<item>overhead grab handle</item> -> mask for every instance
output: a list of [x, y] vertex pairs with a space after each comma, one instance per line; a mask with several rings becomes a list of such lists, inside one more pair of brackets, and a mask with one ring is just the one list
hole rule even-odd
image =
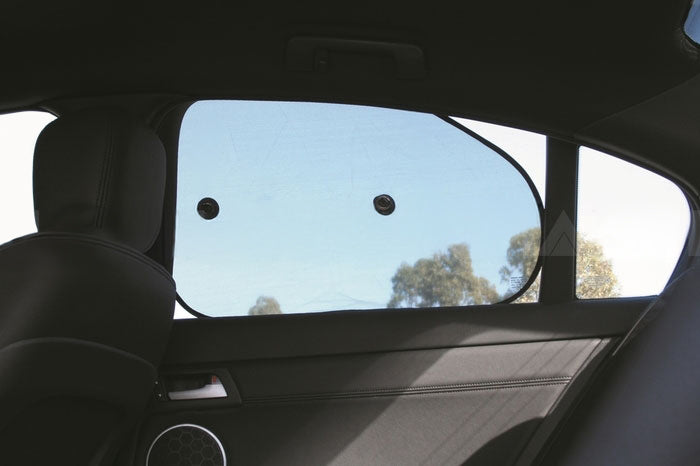
[[423, 79], [426, 75], [425, 60], [423, 50], [417, 46], [409, 44], [365, 40], [311, 37], [294, 37], [289, 42], [287, 48], [287, 66], [289, 70], [309, 72], [324, 72], [328, 70], [332, 52], [390, 56], [396, 65], [396, 77], [400, 79]]

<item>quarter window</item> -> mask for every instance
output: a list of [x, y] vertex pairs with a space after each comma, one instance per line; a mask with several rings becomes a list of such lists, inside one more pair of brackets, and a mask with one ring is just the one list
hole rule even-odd
[[690, 223], [690, 210], [688, 202], [681, 190], [672, 181], [640, 167], [592, 149], [581, 147], [579, 153], [579, 162], [576, 288], [577, 296], [584, 299], [654, 295], [662, 291], [674, 269], [685, 243]]

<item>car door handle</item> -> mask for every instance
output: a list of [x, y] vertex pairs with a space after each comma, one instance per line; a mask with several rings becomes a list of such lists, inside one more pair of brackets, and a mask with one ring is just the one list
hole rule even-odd
[[396, 67], [396, 77], [400, 79], [421, 79], [426, 77], [426, 68], [423, 50], [419, 47], [412, 44], [365, 40], [322, 37], [293, 37], [287, 44], [287, 65], [290, 70], [297, 71], [311, 71], [322, 72], [328, 69], [329, 55], [334, 52], [346, 52], [364, 55], [385, 55], [392, 58]]
[[219, 405], [237, 405], [241, 403], [240, 393], [228, 370], [221, 368], [202, 368], [198, 369], [192, 369], [171, 371], [167, 370], [162, 371], [155, 388], [155, 397], [159, 401], [158, 405], [165, 409], [196, 403], [215, 403]]
[[169, 399], [174, 401], [183, 400], [194, 400], [222, 398], [226, 398], [228, 395], [224, 386], [218, 377], [212, 375], [209, 383], [205, 383], [203, 386], [196, 388], [184, 389], [168, 391], [167, 394]]

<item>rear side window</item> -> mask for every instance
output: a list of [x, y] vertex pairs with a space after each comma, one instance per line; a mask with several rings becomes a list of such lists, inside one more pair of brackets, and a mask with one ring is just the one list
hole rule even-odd
[[[500, 149], [465, 129], [459, 123], [428, 114], [369, 107], [319, 103], [206, 101], [194, 104], [184, 116], [179, 149], [177, 216], [174, 272], [181, 298], [194, 310], [210, 316], [251, 315], [361, 309], [458, 306], [499, 302], [521, 292], [536, 271], [541, 225], [541, 202], [535, 186], [516, 161]], [[516, 261], [511, 253], [513, 238], [526, 233], [535, 260]]]
[[584, 299], [654, 295], [662, 291], [673, 271], [685, 244], [690, 224], [690, 207], [684, 194], [674, 183], [665, 178], [640, 167], [592, 149], [581, 147], [579, 151], [579, 162], [576, 288], [577, 297]]
[[0, 224], [0, 244], [24, 235], [37, 232], [34, 218], [32, 182], [34, 146], [41, 130], [49, 123], [55, 119], [53, 115], [43, 112], [27, 111], [0, 115], [0, 210], [2, 217]]

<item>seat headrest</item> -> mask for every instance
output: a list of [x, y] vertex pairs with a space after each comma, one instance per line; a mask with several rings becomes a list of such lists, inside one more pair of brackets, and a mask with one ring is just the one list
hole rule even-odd
[[165, 150], [158, 136], [142, 122], [122, 110], [107, 108], [85, 110], [59, 117], [42, 131], [36, 143], [34, 158], [34, 200], [36, 225], [39, 231], [87, 233], [125, 244], [143, 252], [151, 247], [160, 230], [166, 173]]

